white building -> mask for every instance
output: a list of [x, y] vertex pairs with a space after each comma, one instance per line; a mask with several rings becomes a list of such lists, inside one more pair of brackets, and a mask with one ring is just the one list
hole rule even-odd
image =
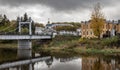
[[40, 27], [35, 27], [35, 34], [42, 34], [44, 30], [44, 28]]
[[77, 29], [76, 31], [64, 31], [64, 30], [56, 32], [59, 34], [57, 35], [70, 35], [77, 36], [81, 36], [81, 29]]
[[47, 24], [45, 28], [45, 31], [46, 29], [48, 33], [52, 32], [53, 33], [57, 33], [57, 35], [70, 35], [77, 36], [81, 36], [81, 29], [79, 28], [80, 29], [76, 29], [76, 31], [64, 31], [66, 30], [58, 31], [57, 31], [52, 28], [59, 26], [74, 26], [72, 24], [68, 24], [60, 23], [55, 23], [51, 24]]

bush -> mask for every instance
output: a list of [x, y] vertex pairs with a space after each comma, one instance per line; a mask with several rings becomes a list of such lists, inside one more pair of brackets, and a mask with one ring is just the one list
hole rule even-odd
[[115, 46], [119, 45], [119, 37], [115, 36], [114, 37], [108, 38], [103, 39], [102, 41], [102, 45], [105, 46]]

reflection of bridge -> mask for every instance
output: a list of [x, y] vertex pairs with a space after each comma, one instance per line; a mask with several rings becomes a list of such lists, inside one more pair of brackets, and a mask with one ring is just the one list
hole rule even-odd
[[8, 68], [12, 67], [21, 66], [27, 64], [31, 64], [36, 62], [43, 61], [50, 59], [50, 57], [40, 57], [42, 58], [37, 58], [25, 60], [17, 61], [9, 63], [5, 63], [0, 65], [0, 69]]
[[[9, 56], [4, 58], [4, 62], [3, 60], [0, 65], [0, 70], [58, 70], [59, 67], [57, 66], [61, 66], [62, 67], [61, 70], [67, 70], [71, 69], [71, 65], [72, 66], [72, 70], [75, 70], [73, 69], [74, 65], [75, 65], [75, 69], [76, 67], [77, 66], [79, 68], [82, 68], [80, 67], [81, 65], [81, 59], [77, 58], [79, 59], [75, 58], [75, 59], [71, 57], [71, 58], [58, 58], [57, 56], [57, 58], [47, 55], [49, 56], [43, 55], [45, 56], [40, 56], [43, 54], [41, 53], [37, 53], [38, 54], [40, 55], [38, 56], [34, 55], [37, 54], [35, 53], [32, 53], [32, 50], [17, 50], [17, 55], [11, 57], [10, 56], [11, 60], [5, 59], [9, 57]], [[61, 62], [61, 59], [64, 60], [65, 60], [65, 62]], [[9, 51], [10, 53], [12, 52], [10, 51]], [[60, 65], [62, 64], [63, 66]], [[70, 69], [65, 69], [68, 68]], [[14, 53], [13, 51], [12, 53]], [[75, 64], [77, 64], [76, 66]], [[78, 69], [80, 70], [82, 69]], [[55, 69], [56, 68], [58, 69]]]
[[[30, 17], [29, 20], [28, 20], [25, 22], [21, 21], [20, 17], [18, 20], [19, 24], [18, 28], [17, 28], [14, 30], [18, 29], [18, 33], [16, 34], [11, 34], [7, 33], [9, 34], [5, 33], [6, 34], [0, 34], [0, 40], [18, 40], [18, 49], [31, 49], [31, 48], [32, 45], [31, 40], [36, 39], [51, 39], [52, 37], [52, 35], [44, 35], [46, 34], [40, 35], [36, 35], [32, 34], [33, 30], [32, 32], [32, 24], [33, 22]], [[26, 28], [29, 28], [29, 34], [25, 34], [27, 35], [22, 34], [22, 28], [21, 28], [23, 25], [27, 25], [25, 24], [30, 25]]]

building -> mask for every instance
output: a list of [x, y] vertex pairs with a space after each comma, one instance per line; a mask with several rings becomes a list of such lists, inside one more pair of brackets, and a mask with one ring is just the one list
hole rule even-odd
[[[103, 32], [101, 34], [101, 38], [106, 37], [114, 36], [119, 33], [120, 33], [120, 21], [119, 20], [117, 21], [112, 20], [114, 21], [106, 21], [106, 22], [103, 27]], [[86, 22], [81, 22], [81, 29], [82, 35], [81, 33], [82, 38], [97, 38], [94, 34], [94, 33], [90, 25], [91, 24], [90, 21], [84, 21]]]
[[53, 24], [48, 23], [48, 25], [47, 23], [45, 29], [50, 31], [51, 32], [57, 33], [57, 35], [70, 35], [77, 36], [81, 36], [81, 29], [79, 28], [80, 29], [76, 29], [76, 31], [72, 31], [68, 30], [69, 31], [65, 30], [62, 30], [58, 31], [57, 32], [56, 27], [61, 26], [68, 26], [73, 27], [73, 25], [72, 24], [62, 23], [51, 23]]
[[44, 30], [44, 28], [40, 27], [35, 27], [35, 34], [42, 34]]
[[76, 29], [76, 31], [66, 31], [64, 30], [56, 32], [60, 35], [70, 35], [77, 36], [81, 36], [81, 29]]

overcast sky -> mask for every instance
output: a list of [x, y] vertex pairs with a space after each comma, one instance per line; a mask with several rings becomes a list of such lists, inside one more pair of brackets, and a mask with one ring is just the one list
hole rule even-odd
[[33, 18], [32, 19], [36, 22], [45, 23], [47, 23], [49, 17], [51, 22], [78, 22], [88, 20], [90, 19], [91, 12], [93, 9], [91, 8], [93, 8], [95, 4], [99, 2], [101, 5], [103, 9], [104, 14], [106, 18], [106, 19], [111, 20], [113, 19], [116, 20], [120, 19], [120, 1], [118, 0], [0, 0], [0, 12], [1, 14], [5, 14], [9, 17], [8, 18], [12, 20], [12, 19], [16, 19], [17, 16], [22, 16], [25, 12], [28, 13], [29, 16]]

